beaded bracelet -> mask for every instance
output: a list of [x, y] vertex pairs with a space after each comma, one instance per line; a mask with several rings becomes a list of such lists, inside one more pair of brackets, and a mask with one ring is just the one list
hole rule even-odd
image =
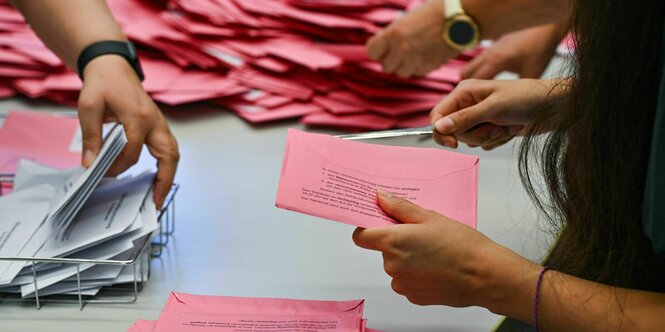
[[534, 323], [535, 331], [537, 332], [539, 331], [538, 310], [539, 295], [543, 277], [544, 275], [547, 271], [553, 269], [550, 267], [545, 266], [541, 271], [538, 276], [538, 277], [535, 289], [534, 304]]

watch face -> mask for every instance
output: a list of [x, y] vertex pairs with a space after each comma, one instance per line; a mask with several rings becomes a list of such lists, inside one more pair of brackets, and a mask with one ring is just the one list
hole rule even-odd
[[470, 43], [474, 40], [475, 36], [475, 30], [473, 26], [469, 21], [460, 20], [452, 23], [449, 28], [448, 32], [448, 36], [453, 43], [460, 45], [466, 45]]

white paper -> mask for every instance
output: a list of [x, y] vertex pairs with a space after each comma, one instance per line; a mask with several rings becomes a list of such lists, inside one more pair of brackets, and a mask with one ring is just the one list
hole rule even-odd
[[123, 148], [127, 141], [122, 125], [116, 125], [107, 136], [97, 157], [89, 168], [84, 171], [73, 183], [71, 187], [66, 193], [52, 208], [47, 222], [57, 229], [56, 236], [61, 237], [66, 233], [71, 222], [89, 196], [100, 181], [112, 163]]
[[[26, 244], [38, 231], [43, 224], [49, 209], [50, 200], [54, 192], [54, 188], [47, 184], [42, 185], [14, 192], [9, 195], [0, 197], [0, 214], [2, 217], [0, 224], [0, 256], [5, 257], [16, 257], [26, 255]], [[13, 261], [0, 261], [0, 285], [6, 285], [19, 273], [24, 264], [23, 262]]]
[[83, 206], [81, 212], [70, 225], [70, 230], [63, 238], [52, 236], [37, 253], [36, 256], [43, 257], [58, 257], [78, 251], [119, 235], [135, 223], [141, 207], [150, 189], [154, 177], [153, 173], [146, 173], [138, 177], [131, 177], [117, 181], [97, 189]]

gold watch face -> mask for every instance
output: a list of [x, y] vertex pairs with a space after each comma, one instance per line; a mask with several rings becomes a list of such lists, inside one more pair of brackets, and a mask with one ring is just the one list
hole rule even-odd
[[476, 46], [480, 40], [480, 35], [478, 26], [473, 18], [465, 14], [457, 14], [446, 21], [443, 33], [443, 39], [448, 45], [457, 50], [462, 51], [470, 49]]

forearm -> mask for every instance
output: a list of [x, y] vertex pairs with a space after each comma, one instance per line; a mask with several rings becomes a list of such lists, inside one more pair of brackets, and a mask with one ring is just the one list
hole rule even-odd
[[480, 23], [482, 39], [494, 39], [499, 37], [504, 34], [530, 27], [557, 22], [567, 21], [570, 15], [572, 8], [572, 0], [509, 0], [499, 1], [477, 0], [462, 0], [462, 5], [466, 12], [475, 18]]
[[59, 56], [70, 69], [76, 70], [76, 62], [79, 55], [84, 48], [94, 42], [102, 40], [126, 40], [125, 36], [117, 23], [114, 19], [104, 0], [12, 0], [13, 4], [24, 16], [35, 32], [54, 53]]
[[[662, 329], [662, 316], [665, 311], [665, 294], [632, 290], [613, 287], [589, 281], [554, 271], [549, 271], [544, 274], [539, 292], [538, 313], [539, 328], [546, 331], [653, 331]], [[517, 256], [509, 258], [514, 265], [511, 269], [506, 269], [505, 262], [497, 262], [501, 265], [492, 264], [494, 271], [490, 273], [491, 286], [495, 290], [487, 290], [490, 295], [486, 307], [496, 313], [515, 318], [528, 323], [534, 324], [534, 307], [535, 287], [541, 267]], [[511, 252], [510, 255], [518, 256]]]

